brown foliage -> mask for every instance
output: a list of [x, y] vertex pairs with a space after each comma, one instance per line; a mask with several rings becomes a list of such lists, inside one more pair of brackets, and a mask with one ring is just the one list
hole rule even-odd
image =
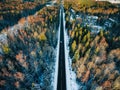
[[3, 60], [3, 57], [1, 55], [0, 58], [0, 64]]
[[19, 80], [18, 82], [17, 80], [14, 84], [16, 88], [19, 88], [20, 86]]
[[26, 21], [26, 19], [25, 18], [21, 18], [18, 23], [22, 25], [24, 25]]
[[14, 75], [15, 78], [20, 80], [23, 81], [24, 79], [24, 74], [20, 72], [16, 72]]
[[1, 86], [5, 85], [6, 81], [4, 80], [0, 80], [0, 86]]
[[112, 90], [111, 87], [112, 85], [110, 81], [105, 81], [102, 85], [102, 86], [104, 89], [107, 88], [107, 90], [110, 89], [108, 90]]
[[87, 82], [89, 78], [90, 74], [90, 73], [89, 69], [85, 74], [82, 79], [82, 82]]

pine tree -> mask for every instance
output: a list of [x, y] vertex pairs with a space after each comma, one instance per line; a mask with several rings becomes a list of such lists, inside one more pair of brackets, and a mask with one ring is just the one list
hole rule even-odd
[[79, 60], [80, 55], [79, 54], [79, 50], [76, 50], [74, 56], [74, 63], [78, 60]]
[[72, 44], [72, 52], [74, 52], [76, 48], [76, 41], [74, 40]]
[[46, 41], [47, 39], [46, 35], [44, 34], [46, 33], [41, 33], [38, 37], [39, 40], [42, 41]]

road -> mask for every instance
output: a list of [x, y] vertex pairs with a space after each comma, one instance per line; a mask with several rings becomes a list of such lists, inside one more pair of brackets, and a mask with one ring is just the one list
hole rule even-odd
[[59, 54], [59, 62], [58, 73], [58, 77], [57, 90], [66, 90], [66, 78], [65, 65], [65, 54], [64, 49], [65, 51], [64, 42], [64, 29], [63, 16], [64, 8], [63, 10], [63, 6], [61, 3], [60, 10], [61, 11], [60, 15], [61, 13], [60, 17], [61, 15], [60, 20], [61, 18], [60, 27], [60, 41]]

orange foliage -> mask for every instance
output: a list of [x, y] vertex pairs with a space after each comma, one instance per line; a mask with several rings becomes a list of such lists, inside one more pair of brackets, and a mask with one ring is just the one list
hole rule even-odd
[[25, 18], [21, 18], [18, 23], [22, 25], [24, 25], [26, 20]]
[[84, 76], [82, 80], [83, 82], [87, 82], [89, 78], [90, 74], [90, 73], [89, 69]]
[[20, 72], [18, 72], [14, 74], [14, 76], [16, 79], [20, 79], [22, 82], [24, 78], [24, 74]]
[[3, 73], [2, 72], [2, 76], [4, 76], [11, 77], [12, 75], [8, 72], [6, 68], [3, 68], [1, 69]]
[[0, 80], [0, 86], [1, 86], [5, 85], [6, 81], [4, 80]]
[[14, 84], [16, 88], [19, 88], [20, 86], [20, 84], [17, 80]]
[[[11, 12], [11, 11], [15, 12], [16, 11], [20, 11], [24, 9], [32, 9], [36, 7], [39, 3], [31, 2], [25, 2], [13, 1], [15, 2], [11, 1], [8, 3], [0, 3], [0, 10], [3, 10], [1, 9], [6, 10], [7, 10]], [[8, 8], [9, 8], [9, 9], [8, 10]]]
[[28, 16], [27, 19], [29, 23], [30, 23], [42, 22], [42, 23], [46, 20], [44, 18], [37, 16], [36, 17], [32, 16]]
[[21, 63], [23, 67], [27, 68], [28, 67], [28, 63], [26, 61], [25, 63], [26, 57], [25, 55], [24, 57], [22, 51], [20, 51], [19, 54], [16, 55], [16, 60], [20, 62]]
[[[106, 81], [102, 84], [103, 88], [112, 88], [110, 87], [112, 86], [110, 81]], [[108, 89], [110, 90], [112, 89]]]
[[110, 53], [110, 56], [114, 58], [117, 57], [119, 61], [120, 59], [120, 49], [119, 48], [114, 50], [113, 49]]
[[[16, 56], [16, 60], [18, 60], [18, 61], [23, 58], [23, 56], [22, 52], [17, 55]], [[20, 62], [21, 62], [21, 61], [20, 60]]]

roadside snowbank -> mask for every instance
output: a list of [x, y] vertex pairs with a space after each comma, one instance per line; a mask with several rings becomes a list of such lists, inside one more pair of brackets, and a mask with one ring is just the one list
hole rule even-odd
[[65, 12], [63, 15], [64, 19], [63, 17], [64, 25], [64, 41], [65, 53], [65, 57], [66, 71], [66, 80], [67, 90], [78, 90], [79, 88], [79, 86], [76, 81], [76, 75], [74, 71], [72, 71], [72, 61], [69, 56], [69, 49], [68, 45], [69, 41], [69, 36], [68, 38], [67, 31], [65, 29]]

